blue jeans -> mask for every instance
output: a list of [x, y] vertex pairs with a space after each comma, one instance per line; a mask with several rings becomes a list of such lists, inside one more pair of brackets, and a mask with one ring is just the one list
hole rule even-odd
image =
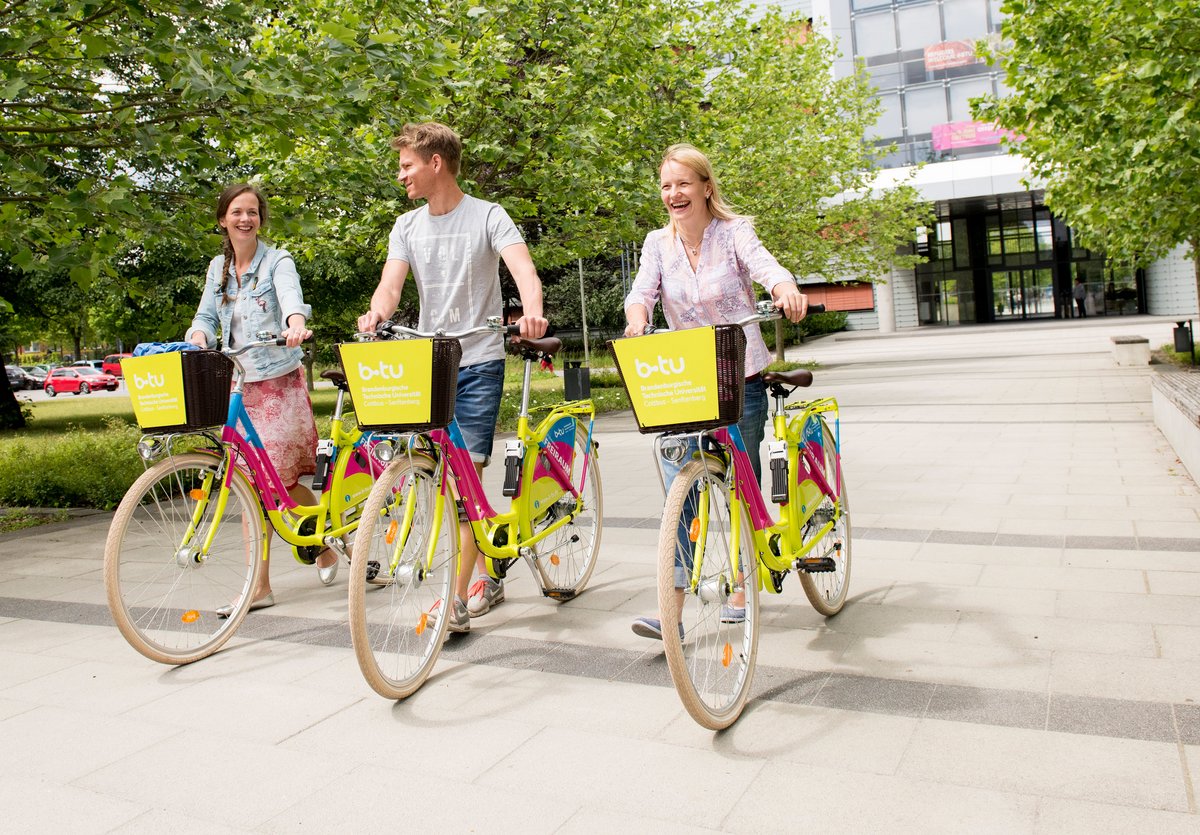
[[486, 466], [490, 459], [503, 391], [505, 362], [502, 358], [460, 368], [458, 373], [455, 406], [455, 417], [473, 461], [481, 463]]
[[[737, 425], [750, 459], [756, 482], [761, 485], [761, 445], [765, 436], [765, 423], [768, 413], [768, 399], [765, 384], [760, 377], [754, 380], [746, 380], [743, 415]], [[694, 487], [685, 501], [677, 533], [676, 563], [675, 570], [676, 588], [685, 588], [692, 566], [684, 564], [685, 555], [690, 555], [693, 546], [688, 536], [693, 513], [688, 509], [695, 507], [699, 496], [699, 490]], [[659, 460], [664, 482], [668, 491], [683, 466], [691, 460], [698, 449], [696, 438], [690, 438], [683, 456], [677, 463], [665, 459]]]

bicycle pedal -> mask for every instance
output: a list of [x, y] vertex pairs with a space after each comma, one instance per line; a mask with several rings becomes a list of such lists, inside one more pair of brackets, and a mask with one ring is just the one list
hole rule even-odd
[[811, 573], [833, 572], [836, 571], [836, 564], [832, 558], [826, 557], [816, 557], [797, 560], [796, 569]]
[[564, 589], [543, 589], [543, 595], [551, 599], [562, 602], [570, 601], [578, 595], [574, 590]]

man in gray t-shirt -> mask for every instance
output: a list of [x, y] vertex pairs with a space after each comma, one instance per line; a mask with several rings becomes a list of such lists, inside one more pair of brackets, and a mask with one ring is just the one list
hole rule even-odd
[[[541, 285], [524, 239], [502, 207], [464, 194], [457, 182], [462, 143], [456, 132], [443, 125], [431, 122], [406, 125], [391, 147], [399, 152], [399, 178], [411, 200], [426, 199], [426, 204], [397, 218], [389, 239], [388, 257], [368, 312], [358, 319], [359, 331], [369, 332], [395, 312], [407, 274], [412, 271], [420, 296], [420, 330], [463, 331], [486, 323], [486, 318], [503, 314], [498, 265], [502, 258], [518, 287], [524, 315], [517, 321], [522, 337], [539, 338], [546, 332]], [[456, 397], [456, 420], [480, 475], [490, 456], [503, 388], [504, 342], [501, 336], [488, 334], [464, 339]], [[454, 605], [448, 607], [451, 632], [469, 632], [469, 617], [482, 614], [505, 598], [502, 584], [489, 578], [468, 524], [460, 524], [461, 561]], [[480, 573], [476, 583], [470, 584], [472, 566]]]
[[[417, 282], [420, 300], [419, 329], [427, 332], [440, 328], [452, 331], [461, 331], [484, 325], [488, 317], [502, 315], [502, 299], [498, 267], [501, 253], [511, 245], [527, 251], [521, 234], [502, 207], [464, 194], [456, 206], [444, 214], [433, 214], [428, 204], [398, 217], [389, 237], [388, 263], [407, 263]], [[498, 334], [483, 334], [462, 339], [462, 366], [471, 366], [485, 361], [504, 358], [504, 338]]]

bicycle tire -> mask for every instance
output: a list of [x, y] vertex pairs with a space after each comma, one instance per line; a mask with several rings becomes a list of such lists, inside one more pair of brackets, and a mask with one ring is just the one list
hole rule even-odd
[[[581, 486], [582, 509], [570, 522], [536, 544], [535, 573], [545, 596], [562, 601], [573, 599], [584, 590], [594, 570], [601, 540], [603, 517], [603, 500], [597, 453], [594, 444], [587, 462], [587, 474]], [[575, 509], [575, 496], [567, 494], [537, 523], [543, 527]], [[583, 466], [589, 440], [586, 425], [580, 422], [576, 429], [574, 460], [576, 466]]]
[[[189, 453], [169, 457], [145, 471], [132, 485], [115, 512], [105, 544], [104, 577], [108, 606], [119, 631], [139, 653], [157, 662], [176, 665], [191, 663], [212, 654], [231, 638], [247, 614], [267, 544], [263, 517], [257, 493], [240, 471], [235, 471], [230, 481], [229, 497], [221, 518], [215, 519], [217, 489], [213, 489], [192, 544], [197, 546], [214, 525], [218, 525], [208, 556], [201, 561], [194, 550], [181, 547], [200, 499], [203, 480], [216, 474], [222, 459], [208, 453]], [[233, 603], [234, 607], [227, 619], [218, 618], [216, 609]]]
[[[734, 567], [730, 522], [733, 509], [723, 464], [708, 458], [686, 464], [673, 482], [667, 496], [659, 536], [658, 569], [658, 597], [665, 657], [676, 689], [687, 712], [703, 727], [718, 731], [734, 723], [742, 711], [751, 688], [759, 634], [757, 558], [747, 534], [738, 553], [739, 567]], [[707, 494], [708, 528], [704, 546], [702, 572], [697, 593], [677, 591], [675, 578], [676, 550], [694, 549], [700, 526], [697, 513]], [[740, 576], [745, 593], [745, 619], [740, 622], [724, 622], [723, 610]], [[683, 556], [690, 573], [692, 552]], [[742, 524], [750, 524], [743, 506]]]
[[[458, 555], [458, 526], [454, 503], [448, 497], [443, 506], [440, 532], [431, 565], [424, 567], [438, 489], [434, 463], [426, 457], [403, 457], [392, 462], [377, 481], [365, 505], [355, 539], [349, 584], [349, 618], [351, 637], [360, 669], [371, 688], [388, 699], [403, 699], [415, 692], [427, 679], [439, 655], [447, 633], [450, 618], [436, 616], [433, 611], [452, 599]], [[395, 568], [391, 568], [397, 533], [401, 531], [405, 514], [412, 512], [412, 524]]]
[[799, 572], [801, 584], [810, 603], [817, 612], [827, 617], [839, 614], [845, 603], [849, 586], [851, 563], [851, 526], [844, 474], [840, 478], [840, 453], [828, 425], [822, 420], [824, 457], [821, 463], [826, 480], [840, 490], [837, 508], [830, 496], [825, 496], [814, 514], [805, 525], [804, 539], [807, 543], [811, 533], [823, 526], [825, 516], [834, 517], [835, 526], [823, 536], [821, 542], [808, 552], [808, 557], [829, 557], [835, 562], [835, 570], [830, 572]]

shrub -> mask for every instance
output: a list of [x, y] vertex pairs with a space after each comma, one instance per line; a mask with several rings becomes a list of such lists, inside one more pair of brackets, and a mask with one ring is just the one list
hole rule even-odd
[[108, 418], [102, 430], [86, 430], [74, 427], [50, 437], [20, 438], [0, 446], [0, 506], [19, 507], [88, 507], [111, 509], [117, 505], [129, 486], [144, 470], [135, 448], [140, 435], [138, 429], [117, 418]]

